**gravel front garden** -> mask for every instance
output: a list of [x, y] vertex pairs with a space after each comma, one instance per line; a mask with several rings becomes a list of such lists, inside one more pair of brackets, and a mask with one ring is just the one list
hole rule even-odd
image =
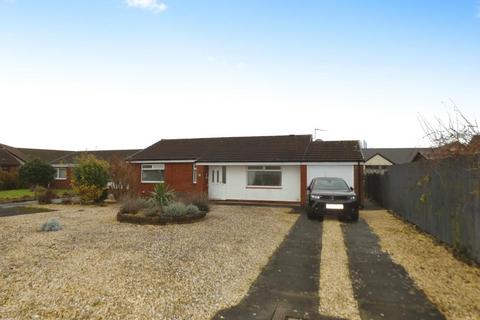
[[[115, 217], [119, 206], [45, 206], [59, 211], [0, 218], [0, 319], [55, 319], [59, 318], [94, 319], [208, 319], [221, 309], [237, 304], [247, 292], [250, 286], [298, 217], [287, 208], [280, 208], [225, 206], [214, 206], [204, 220], [192, 224], [157, 226], [127, 224], [116, 222]], [[55, 232], [37, 232], [38, 227], [53, 216], [62, 224], [62, 230]]]
[[403, 221], [384, 210], [362, 212], [362, 216], [380, 239], [380, 244], [383, 251], [389, 253], [393, 260], [404, 267], [416, 284], [440, 310], [448, 319], [480, 319], [480, 268], [474, 265], [470, 265], [455, 258], [451, 251], [439, 243], [432, 237], [416, 229], [410, 224]]

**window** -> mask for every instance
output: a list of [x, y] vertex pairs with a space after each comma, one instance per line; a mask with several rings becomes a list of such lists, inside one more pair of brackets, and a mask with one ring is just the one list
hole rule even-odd
[[312, 182], [312, 186], [311, 186], [313, 190], [323, 190], [344, 191], [349, 190], [349, 186], [347, 184], [343, 179], [339, 178], [315, 178]]
[[57, 170], [55, 172], [54, 179], [57, 180], [66, 180], [67, 178], [67, 168], [65, 167], [57, 167], [53, 169]]
[[141, 182], [144, 183], [159, 183], [164, 182], [164, 168], [165, 168], [164, 164], [142, 164], [141, 171]]
[[196, 164], [193, 164], [192, 174], [192, 178], [193, 184], [196, 184], [197, 182], [197, 168]]
[[281, 166], [247, 166], [247, 186], [261, 186], [280, 187], [282, 184], [282, 175]]
[[225, 184], [226, 184], [226, 166], [222, 166], [222, 183]]

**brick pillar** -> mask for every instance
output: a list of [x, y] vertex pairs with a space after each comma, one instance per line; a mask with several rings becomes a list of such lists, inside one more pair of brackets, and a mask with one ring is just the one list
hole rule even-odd
[[301, 205], [302, 207], [306, 205], [306, 200], [307, 176], [307, 169], [306, 165], [300, 165], [300, 189], [301, 201]]
[[354, 190], [358, 197], [360, 206], [363, 206], [364, 196], [364, 185], [363, 187], [364, 181], [363, 166], [361, 165], [354, 165]]
[[208, 195], [208, 166], [198, 165], [197, 166], [197, 190], [202, 193], [204, 193]]

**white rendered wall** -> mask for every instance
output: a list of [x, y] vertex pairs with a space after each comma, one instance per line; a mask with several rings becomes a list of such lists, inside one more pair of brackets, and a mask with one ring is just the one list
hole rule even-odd
[[341, 178], [345, 180], [349, 186], [354, 187], [354, 166], [350, 164], [346, 165], [335, 165], [327, 164], [329, 165], [324, 165], [318, 164], [320, 165], [307, 165], [307, 187], [313, 178], [318, 177], [337, 177]]
[[392, 163], [383, 157], [378, 154], [366, 161], [365, 164], [367, 166], [387, 166], [392, 165]]
[[265, 188], [247, 187], [247, 166], [239, 165], [234, 165], [230, 166], [227, 166], [227, 179], [225, 187], [225, 199], [232, 200], [286, 201], [300, 201], [300, 165], [294, 165], [282, 166], [282, 184], [281, 188]]

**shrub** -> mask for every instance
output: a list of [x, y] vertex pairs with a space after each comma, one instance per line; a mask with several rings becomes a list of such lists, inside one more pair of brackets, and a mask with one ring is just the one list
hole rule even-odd
[[57, 196], [56, 195], [51, 189], [49, 189], [39, 186], [38, 185], [35, 189], [35, 197], [37, 200], [39, 204], [50, 204], [52, 200], [53, 199]]
[[199, 209], [196, 205], [190, 204], [186, 206], [186, 213], [189, 214], [197, 214], [201, 211]]
[[102, 202], [105, 198], [105, 189], [99, 188], [95, 186], [89, 185], [79, 185], [75, 186], [75, 190], [78, 194], [80, 198], [82, 203], [98, 203]]
[[100, 203], [104, 201], [108, 195], [108, 192], [106, 187], [109, 179], [109, 174], [108, 170], [109, 166], [107, 162], [99, 159], [92, 155], [83, 155], [75, 160], [76, 165], [73, 170], [72, 185], [74, 192], [78, 194], [83, 202], [91, 202]]
[[19, 176], [18, 171], [4, 171], [0, 170], [0, 190], [8, 190], [19, 189], [23, 187], [24, 186], [21, 182]]
[[183, 195], [181, 200], [186, 204], [192, 204], [196, 206], [200, 211], [209, 212], [210, 209], [208, 196], [206, 193], [196, 192], [191, 192], [193, 193], [188, 193]]
[[162, 213], [161, 207], [160, 207], [157, 205], [152, 205], [148, 206], [144, 209], [143, 210], [144, 215], [147, 217], [151, 217], [159, 215]]
[[138, 194], [139, 184], [138, 179], [135, 174], [133, 166], [125, 161], [119, 157], [114, 157], [110, 162], [110, 179], [111, 181], [110, 190], [117, 201], [121, 200], [122, 197], [134, 195]]
[[163, 210], [163, 214], [173, 216], [181, 216], [187, 214], [187, 208], [184, 203], [180, 202], [173, 202], [164, 207]]
[[74, 190], [64, 190], [66, 191], [62, 191], [61, 196], [64, 197], [72, 197], [76, 194], [72, 191]]
[[156, 203], [162, 207], [167, 206], [173, 199], [175, 195], [175, 194], [174, 190], [164, 183], [161, 183], [156, 185], [152, 194], [152, 197]]
[[51, 218], [46, 221], [48, 222], [43, 223], [40, 228], [40, 231], [48, 232], [51, 231], [57, 231], [61, 230], [61, 226], [58, 220], [54, 218]]
[[61, 201], [62, 204], [67, 205], [73, 204], [73, 202], [71, 198], [63, 198]]
[[144, 199], [136, 197], [123, 197], [122, 202], [120, 210], [121, 213], [128, 213], [135, 214], [139, 212], [141, 210], [147, 208], [148, 204], [147, 203]]
[[32, 187], [39, 185], [46, 187], [53, 181], [55, 173], [55, 169], [49, 164], [43, 161], [38, 159], [33, 160], [29, 161], [22, 165], [19, 170], [19, 176], [22, 181], [28, 185]]

